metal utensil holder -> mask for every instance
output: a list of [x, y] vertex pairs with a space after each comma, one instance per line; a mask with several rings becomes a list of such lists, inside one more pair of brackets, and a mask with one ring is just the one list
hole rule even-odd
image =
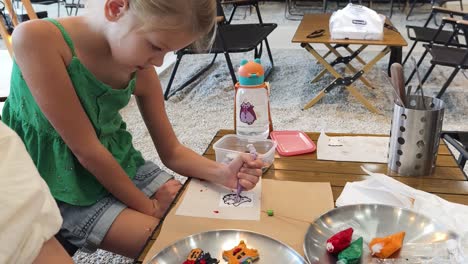
[[430, 175], [435, 165], [440, 139], [440, 134], [442, 127], [444, 111], [445, 106], [443, 101], [437, 98], [429, 97], [425, 97], [413, 95], [409, 97], [407, 108], [394, 103], [394, 109], [392, 121], [389, 147], [388, 158], [388, 165], [389, 169], [401, 175], [413, 176]]

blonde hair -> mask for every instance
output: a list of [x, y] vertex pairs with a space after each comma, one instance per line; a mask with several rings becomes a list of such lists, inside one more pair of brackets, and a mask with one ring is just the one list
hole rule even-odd
[[[128, 0], [128, 9], [125, 14], [121, 19], [129, 21], [128, 26], [120, 29], [118, 34], [122, 37], [133, 30], [151, 31], [154, 30], [177, 30], [200, 35], [201, 37], [190, 45], [197, 51], [202, 51], [210, 49], [215, 39], [216, 31], [216, 22], [217, 0]], [[92, 28], [97, 31], [101, 30], [104, 22], [104, 17], [97, 15], [101, 12], [106, 0], [88, 0], [86, 4], [87, 8], [86, 16]]]
[[143, 30], [185, 30], [191, 33], [200, 34], [202, 37], [192, 44], [195, 49], [200, 50], [209, 49], [214, 40], [216, 29], [216, 20], [217, 0], [129, 0], [129, 12], [133, 14], [139, 21], [142, 26]]

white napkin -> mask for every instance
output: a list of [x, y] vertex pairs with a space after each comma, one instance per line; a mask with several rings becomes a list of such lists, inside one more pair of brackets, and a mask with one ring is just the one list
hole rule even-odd
[[418, 190], [404, 184], [386, 175], [382, 174], [369, 172], [363, 168], [371, 177], [363, 181], [355, 182], [348, 182], [345, 186], [343, 191], [336, 201], [336, 206], [341, 206], [354, 204], [373, 203], [390, 205], [409, 209], [435, 219], [442, 223], [448, 228], [455, 230], [459, 233], [468, 233], [468, 226], [465, 221], [468, 221], [468, 206], [450, 202], [443, 199], [433, 194]]
[[448, 241], [447, 248], [450, 258], [450, 262], [430, 262], [433, 263], [461, 263], [466, 264], [468, 251], [468, 222], [468, 206], [450, 202], [443, 199], [433, 194], [418, 190], [404, 184], [386, 175], [367, 171], [366, 169], [362, 168], [365, 172], [372, 176], [365, 180], [357, 182], [348, 182], [345, 186], [343, 191], [336, 201], [336, 207], [357, 204], [381, 204], [394, 206], [408, 209], [434, 219], [443, 224], [449, 229], [454, 231], [460, 235], [459, 241]]

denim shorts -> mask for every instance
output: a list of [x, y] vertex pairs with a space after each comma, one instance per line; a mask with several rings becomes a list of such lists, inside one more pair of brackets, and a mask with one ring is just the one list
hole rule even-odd
[[[91, 206], [75, 206], [59, 201], [57, 203], [63, 218], [63, 223], [59, 233], [72, 244], [78, 247], [85, 252], [92, 253], [98, 249], [106, 234], [114, 221], [117, 217], [127, 206], [114, 197], [113, 195], [109, 194]], [[136, 174], [132, 181], [135, 185], [149, 197], [153, 195], [159, 187], [174, 177], [162, 170], [152, 162], [147, 162], [138, 169]]]

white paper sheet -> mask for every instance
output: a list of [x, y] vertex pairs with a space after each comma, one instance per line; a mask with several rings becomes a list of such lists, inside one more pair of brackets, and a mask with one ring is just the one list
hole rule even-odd
[[255, 188], [249, 191], [243, 191], [241, 194], [241, 198], [240, 202], [235, 202], [236, 190], [232, 190], [206, 181], [201, 181], [197, 179], [192, 179], [186, 191], [187, 192], [184, 199], [177, 210], [176, 215], [224, 219], [243, 220], [260, 220], [261, 202], [261, 179], [258, 183]]
[[340, 207], [345, 205], [374, 203], [395, 206], [409, 209], [436, 219], [452, 230], [456, 230], [460, 234], [465, 233], [468, 240], [468, 226], [466, 222], [468, 218], [468, 206], [447, 201], [433, 194], [422, 191], [411, 187], [383, 174], [369, 172], [363, 168], [364, 171], [371, 176], [365, 180], [357, 182], [348, 182], [345, 186], [341, 194], [336, 201], [336, 206]]
[[317, 143], [317, 159], [322, 160], [347, 161], [364, 162], [387, 163], [388, 158], [387, 157], [389, 141], [389, 137], [353, 136], [331, 137], [328, 136], [322, 131]]

